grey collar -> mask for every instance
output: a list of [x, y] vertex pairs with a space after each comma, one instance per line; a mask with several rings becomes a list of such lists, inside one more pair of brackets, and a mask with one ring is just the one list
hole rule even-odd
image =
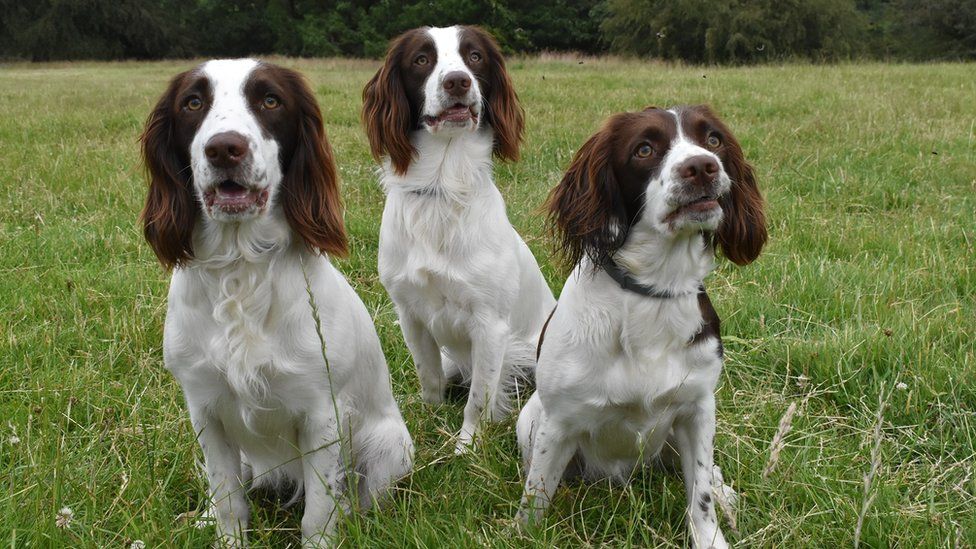
[[704, 287], [701, 283], [696, 291], [676, 293], [640, 283], [614, 261], [611, 259], [602, 264], [604, 271], [624, 290], [629, 291], [647, 297], [661, 299], [669, 299], [688, 295], [705, 293]]

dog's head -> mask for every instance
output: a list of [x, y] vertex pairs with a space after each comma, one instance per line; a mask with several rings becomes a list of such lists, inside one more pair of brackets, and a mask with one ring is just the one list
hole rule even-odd
[[151, 186], [142, 216], [145, 236], [164, 266], [180, 266], [193, 257], [191, 232], [201, 216], [210, 223], [247, 223], [280, 206], [291, 228], [313, 249], [332, 254], [345, 254], [346, 242], [336, 169], [316, 99], [300, 74], [289, 69], [249, 59], [210, 61], [173, 78], [148, 118], [142, 137], [142, 151]]
[[693, 106], [665, 110], [652, 107], [641, 112], [623, 113], [611, 117], [578, 151], [560, 184], [551, 192], [548, 202], [550, 217], [564, 253], [574, 264], [587, 255], [596, 266], [605, 262], [624, 244], [632, 227], [640, 224], [664, 234], [703, 232], [712, 235], [726, 257], [738, 264], [747, 264], [758, 256], [767, 238], [763, 202], [751, 167], [746, 161], [738, 141], [717, 115], [708, 106]]
[[494, 152], [501, 158], [514, 160], [518, 158], [523, 129], [523, 113], [497, 43], [487, 32], [475, 26], [454, 26], [443, 28], [424, 27], [408, 31], [392, 41], [382, 66], [367, 84], [363, 92], [363, 119], [373, 155], [377, 158], [389, 156], [395, 173], [405, 173], [416, 151], [410, 140], [411, 133], [420, 130], [436, 135], [450, 136], [476, 130], [486, 124], [491, 126], [494, 134]]

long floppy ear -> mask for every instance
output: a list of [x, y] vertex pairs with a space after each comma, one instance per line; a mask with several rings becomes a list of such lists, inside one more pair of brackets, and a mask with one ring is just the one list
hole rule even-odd
[[402, 47], [406, 33], [391, 42], [383, 65], [363, 88], [363, 100], [362, 117], [372, 154], [378, 161], [385, 155], [389, 155], [395, 174], [403, 175], [417, 152], [410, 140], [412, 114], [399, 69]]
[[149, 182], [149, 189], [145, 205], [140, 216], [145, 238], [164, 267], [168, 269], [182, 266], [193, 258], [192, 243], [192, 232], [199, 215], [199, 206], [194, 197], [192, 187], [192, 176], [186, 151], [180, 151], [175, 141], [174, 130], [176, 102], [181, 83], [188, 73], [184, 72], [174, 77], [150, 114], [140, 138], [142, 155]]
[[340, 195], [337, 171], [332, 150], [325, 133], [322, 116], [314, 95], [300, 74], [288, 69], [281, 69], [286, 81], [293, 92], [299, 113], [297, 144], [293, 155], [288, 164], [280, 194], [280, 200], [287, 220], [292, 229], [299, 234], [310, 249], [334, 256], [344, 256], [347, 252], [347, 238], [343, 218], [343, 206]]
[[[731, 132], [723, 124], [726, 152], [725, 168], [731, 180], [731, 191], [719, 199], [723, 214], [723, 219], [715, 234], [715, 238], [726, 258], [739, 265], [745, 265], [755, 260], [759, 255], [767, 239], [767, 232], [764, 208], [764, 201], [757, 185], [752, 166], [746, 161], [740, 145]], [[711, 114], [714, 120], [720, 120], [705, 106], [705, 111]]]
[[625, 241], [629, 228], [622, 195], [610, 164], [609, 130], [606, 125], [602, 130], [590, 137], [577, 153], [561, 181], [550, 193], [546, 204], [551, 232], [557, 239], [560, 253], [569, 265], [575, 265], [585, 256], [589, 257], [595, 266], [605, 263]]
[[516, 162], [519, 158], [524, 129], [524, 112], [505, 64], [504, 58], [496, 41], [490, 34], [478, 27], [469, 27], [482, 36], [489, 65], [488, 90], [486, 117], [494, 132], [494, 152], [499, 158]]

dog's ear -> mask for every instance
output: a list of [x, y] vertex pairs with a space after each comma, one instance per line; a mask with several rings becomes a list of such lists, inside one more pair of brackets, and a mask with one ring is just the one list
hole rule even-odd
[[192, 232], [199, 215], [199, 206], [194, 198], [192, 178], [187, 151], [179, 150], [179, 145], [175, 141], [175, 118], [178, 107], [177, 96], [184, 80], [190, 72], [184, 72], [174, 77], [149, 115], [140, 138], [142, 156], [149, 182], [149, 188], [145, 204], [140, 217], [145, 238], [164, 267], [168, 269], [181, 266], [193, 258], [192, 241]]
[[485, 120], [491, 125], [494, 135], [494, 153], [500, 158], [512, 161], [518, 161], [524, 130], [524, 112], [505, 64], [504, 57], [495, 39], [486, 31], [476, 26], [466, 27], [477, 35], [485, 51], [485, 58], [488, 64], [487, 89]]
[[297, 141], [294, 153], [288, 164], [280, 194], [280, 200], [287, 220], [292, 229], [299, 234], [310, 249], [333, 256], [344, 256], [347, 252], [347, 238], [343, 218], [343, 207], [339, 190], [339, 182], [333, 153], [324, 129], [323, 120], [317, 101], [301, 74], [289, 69], [279, 68], [284, 80], [290, 88], [299, 112]]
[[723, 211], [723, 219], [714, 236], [715, 241], [725, 257], [738, 265], [745, 265], [752, 262], [759, 256], [767, 238], [767, 231], [764, 207], [764, 201], [757, 184], [752, 166], [746, 161], [741, 146], [733, 134], [715, 113], [706, 105], [695, 107], [713, 122], [722, 132], [725, 151], [724, 166], [731, 180], [731, 191], [718, 200]]
[[400, 68], [400, 64], [408, 32], [391, 41], [384, 63], [363, 89], [363, 98], [362, 119], [370, 146], [371, 152], [375, 159], [380, 160], [385, 155], [389, 155], [394, 172], [400, 175], [405, 174], [417, 151], [409, 139], [412, 128], [412, 115], [409, 100], [405, 91]]
[[593, 135], [578, 151], [561, 181], [550, 193], [546, 204], [550, 223], [550, 230], [558, 242], [560, 252], [569, 265], [575, 265], [586, 255], [596, 267], [608, 261], [626, 239], [629, 228], [623, 197], [610, 162], [611, 149], [610, 145], [611, 131], [607, 125], [602, 130]]

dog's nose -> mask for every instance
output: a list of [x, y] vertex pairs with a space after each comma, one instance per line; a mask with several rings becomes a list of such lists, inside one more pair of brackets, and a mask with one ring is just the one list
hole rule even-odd
[[465, 72], [459, 71], [455, 71], [445, 75], [443, 82], [443, 88], [449, 95], [459, 97], [467, 93], [471, 86], [472, 82], [470, 77]]
[[217, 134], [211, 137], [205, 146], [204, 151], [208, 160], [214, 167], [226, 169], [237, 167], [249, 155], [249, 144], [247, 139], [242, 135], [236, 132], [229, 131]]
[[678, 166], [677, 171], [681, 180], [688, 184], [706, 185], [713, 182], [719, 171], [719, 165], [713, 157], [704, 155], [698, 155], [687, 159]]

